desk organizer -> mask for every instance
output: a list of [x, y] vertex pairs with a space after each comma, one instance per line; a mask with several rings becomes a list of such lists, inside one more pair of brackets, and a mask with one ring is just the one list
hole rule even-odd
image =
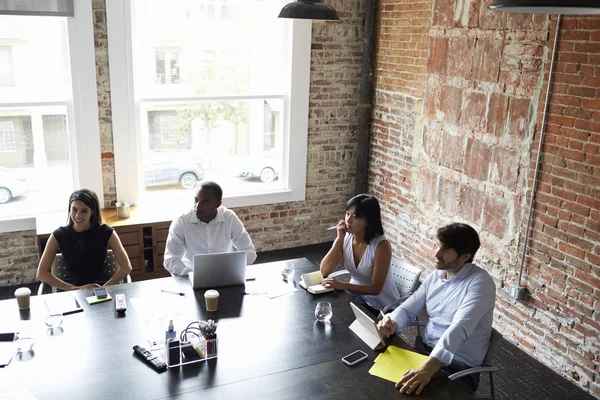
[[207, 340], [203, 339], [184, 342], [180, 342], [176, 340], [168, 342], [162, 349], [157, 349], [152, 352], [160, 352], [166, 365], [170, 368], [197, 363], [211, 359], [217, 358], [218, 354], [218, 338]]

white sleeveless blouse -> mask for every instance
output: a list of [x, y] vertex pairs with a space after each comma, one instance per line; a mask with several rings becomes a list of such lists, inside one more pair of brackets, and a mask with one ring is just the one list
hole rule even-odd
[[[343, 252], [343, 265], [351, 275], [350, 284], [371, 284], [374, 267], [375, 252], [378, 245], [381, 241], [387, 240], [384, 235], [378, 236], [372, 239], [369, 243], [360, 262], [357, 267], [354, 261], [352, 241], [353, 239], [353, 234], [347, 233], [344, 239]], [[392, 280], [391, 269], [388, 272], [383, 288], [379, 295], [361, 295], [368, 305], [376, 309], [380, 310], [400, 297], [396, 287]]]

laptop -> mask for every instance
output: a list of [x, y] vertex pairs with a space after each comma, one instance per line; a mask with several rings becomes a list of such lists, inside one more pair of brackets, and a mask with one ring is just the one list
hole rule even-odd
[[376, 328], [377, 322], [372, 319], [369, 315], [364, 312], [357, 306], [353, 303], [350, 303], [353, 312], [356, 318], [354, 322], [350, 325], [350, 329], [360, 338], [373, 350], [386, 347], [387, 345], [383, 337]]
[[246, 252], [225, 252], [227, 253], [199, 254], [193, 256], [193, 270], [189, 276], [193, 289], [201, 289], [221, 287], [226, 286], [241, 285], [245, 283], [246, 273]]

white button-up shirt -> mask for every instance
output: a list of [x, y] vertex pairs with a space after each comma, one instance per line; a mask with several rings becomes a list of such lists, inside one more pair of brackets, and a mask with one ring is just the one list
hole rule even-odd
[[424, 342], [433, 349], [430, 355], [446, 365], [450, 364], [454, 358], [472, 367], [481, 366], [488, 348], [492, 329], [493, 311], [495, 303], [495, 285], [492, 278], [485, 270], [468, 262], [451, 279], [446, 279], [446, 271], [436, 270], [429, 275], [418, 290], [389, 316], [398, 324], [398, 331], [400, 331], [417, 317], [425, 307], [429, 316]]
[[246, 252], [248, 265], [252, 264], [257, 258], [256, 250], [249, 235], [241, 221], [234, 212], [220, 205], [214, 219], [207, 223], [200, 221], [197, 217], [194, 209], [182, 215], [171, 223], [164, 256], [164, 268], [175, 275], [183, 275], [192, 272], [193, 256], [197, 254], [204, 254], [230, 252], [234, 249]]

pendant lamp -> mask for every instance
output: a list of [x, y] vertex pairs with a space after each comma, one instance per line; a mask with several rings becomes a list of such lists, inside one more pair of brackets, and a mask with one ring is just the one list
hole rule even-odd
[[497, 11], [523, 13], [544, 14], [579, 15], [587, 15], [600, 14], [600, 0], [494, 0], [489, 8]]
[[281, 18], [303, 19], [318, 20], [325, 20], [338, 21], [339, 17], [336, 10], [332, 7], [321, 2], [321, 0], [297, 0], [297, 1], [290, 3], [283, 7], [278, 17]]

